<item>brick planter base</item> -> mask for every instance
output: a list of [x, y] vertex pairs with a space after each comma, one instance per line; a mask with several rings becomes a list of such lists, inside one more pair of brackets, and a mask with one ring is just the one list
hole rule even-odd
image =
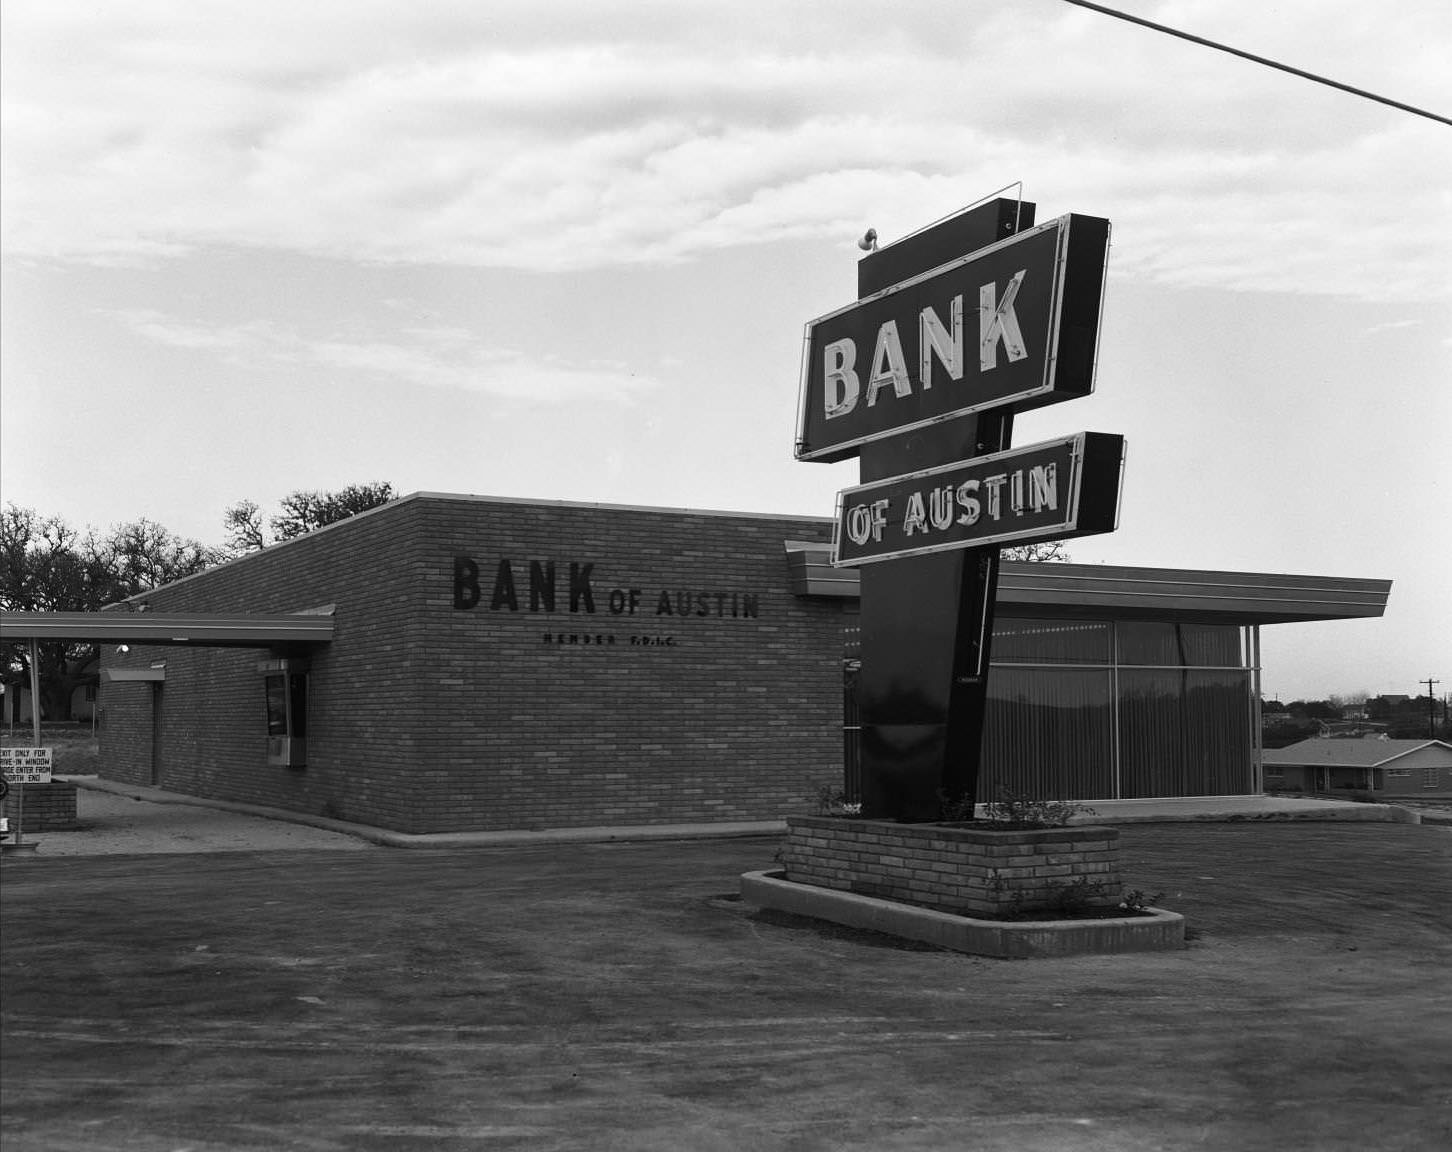
[[782, 861], [787, 881], [907, 903], [963, 916], [994, 918], [1017, 912], [1033, 912], [1073, 906], [1114, 907], [1123, 895], [1118, 856], [1119, 832], [1114, 828], [1091, 826], [1015, 831], [989, 831], [983, 828], [824, 817], [790, 817]]
[[75, 784], [68, 781], [53, 780], [44, 784], [13, 785], [4, 802], [4, 813], [9, 819], [12, 832], [19, 826], [20, 788], [24, 787], [24, 833], [69, 830], [77, 828], [77, 789]]

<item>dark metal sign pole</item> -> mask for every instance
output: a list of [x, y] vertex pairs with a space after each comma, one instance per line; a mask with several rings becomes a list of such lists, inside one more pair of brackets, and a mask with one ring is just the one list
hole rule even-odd
[[[910, 557], [888, 564], [865, 564], [860, 568], [862, 660], [858, 687], [862, 732], [862, 800], [864, 815], [908, 821], [937, 819], [943, 798], [972, 800], [976, 796], [999, 557], [997, 546]], [[859, 299], [998, 241], [1034, 224], [1034, 204], [999, 199], [925, 230], [859, 261]], [[962, 417], [862, 445], [860, 452], [861, 481], [867, 483], [1010, 448], [1013, 412], [1004, 410]]]
[[[38, 639], [31, 638], [29, 651], [33, 742], [33, 748], [40, 749], [42, 740], [40, 712], [39, 651]], [[26, 783], [22, 780], [16, 783], [16, 826], [13, 847], [20, 850], [29, 847], [24, 841], [24, 807]]]

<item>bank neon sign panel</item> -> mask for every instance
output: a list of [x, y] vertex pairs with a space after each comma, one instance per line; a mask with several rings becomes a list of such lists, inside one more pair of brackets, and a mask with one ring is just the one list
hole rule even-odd
[[1109, 221], [1072, 213], [999, 242], [806, 324], [796, 454], [800, 460], [832, 461], [854, 456], [862, 444], [967, 414], [1002, 407], [1026, 410], [1092, 393], [1109, 232]]
[[1083, 433], [845, 489], [839, 494], [833, 563], [849, 566], [961, 548], [1026, 544], [1112, 531], [1117, 523], [1124, 440], [1116, 434]]

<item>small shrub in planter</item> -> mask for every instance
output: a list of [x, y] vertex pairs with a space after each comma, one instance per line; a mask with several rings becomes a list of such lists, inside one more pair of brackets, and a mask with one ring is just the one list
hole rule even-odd
[[821, 786], [818, 790], [818, 814], [825, 816], [857, 817], [861, 815], [862, 804], [849, 802], [843, 789], [829, 784]]
[[996, 800], [984, 804], [982, 818], [976, 818], [973, 797], [965, 796], [954, 799], [940, 792], [941, 822], [949, 824], [988, 826], [986, 830], [1035, 830], [1063, 827], [1076, 816], [1091, 816], [1096, 814], [1092, 807], [1071, 802], [1038, 800], [1026, 793], [1016, 792], [1005, 787], [999, 789]]

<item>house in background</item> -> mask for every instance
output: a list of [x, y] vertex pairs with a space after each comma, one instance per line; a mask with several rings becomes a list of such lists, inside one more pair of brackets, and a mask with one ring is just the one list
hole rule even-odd
[[[45, 724], [62, 724], [74, 722], [91, 723], [96, 715], [96, 704], [100, 679], [100, 656], [92, 657], [70, 677], [74, 684], [69, 696], [64, 714], [52, 715], [44, 693], [42, 697], [41, 717]], [[30, 690], [28, 682], [0, 684], [0, 724], [11, 730], [18, 725], [27, 725], [33, 722]]]
[[1318, 738], [1326, 739], [1378, 738], [1386, 733], [1387, 724], [1360, 719], [1342, 719], [1344, 720], [1320, 721]]
[[100, 659], [99, 654], [89, 660], [76, 674], [81, 678], [72, 691], [70, 699], [68, 717], [61, 718], [79, 722], [89, 722], [94, 719], [100, 678]]
[[1341, 790], [1371, 791], [1404, 796], [1452, 793], [1452, 746], [1440, 740], [1389, 739], [1373, 737], [1362, 739], [1309, 739], [1281, 749], [1266, 750], [1262, 755], [1266, 790], [1325, 792]]

